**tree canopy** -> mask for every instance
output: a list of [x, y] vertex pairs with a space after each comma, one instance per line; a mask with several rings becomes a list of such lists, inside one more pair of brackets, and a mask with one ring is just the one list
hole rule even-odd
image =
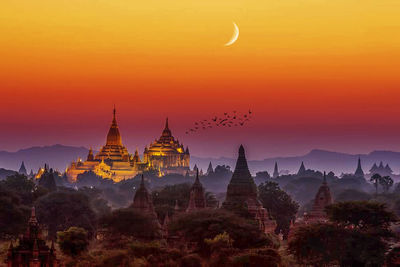
[[55, 238], [57, 231], [63, 231], [73, 226], [80, 227], [88, 231], [89, 237], [93, 236], [96, 222], [96, 216], [90, 205], [89, 198], [83, 193], [71, 191], [61, 191], [50, 193], [38, 199], [35, 205], [38, 219], [40, 223], [46, 225], [48, 229], [50, 237]]
[[207, 245], [205, 243], [205, 239], [209, 239], [213, 238], [219, 234], [227, 233], [233, 240], [233, 247], [240, 248], [259, 247], [267, 244], [271, 245], [272, 241], [263, 233], [259, 229], [258, 225], [252, 220], [247, 220], [232, 213], [224, 210], [204, 210], [196, 212], [182, 214], [171, 222], [169, 231], [171, 235], [181, 235], [189, 242], [194, 242], [198, 245], [200, 249], [207, 249]]
[[275, 220], [277, 224], [275, 231], [276, 234], [282, 233], [285, 240], [288, 236], [291, 222], [295, 220], [297, 211], [298, 213], [299, 206], [285, 191], [281, 190], [278, 184], [274, 182], [261, 183], [258, 188], [259, 196], [260, 200], [264, 206]]

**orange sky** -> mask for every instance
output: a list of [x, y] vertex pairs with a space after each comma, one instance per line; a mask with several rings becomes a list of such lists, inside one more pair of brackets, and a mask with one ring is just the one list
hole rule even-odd
[[[1, 93], [0, 116], [0, 139], [0, 150], [13, 150], [27, 146], [59, 143], [73, 145], [98, 146], [103, 143], [110, 120], [112, 105], [116, 103], [123, 140], [130, 149], [141, 148], [160, 134], [165, 116], [170, 116], [172, 130], [185, 143], [190, 145], [193, 154], [218, 156], [232, 154], [240, 142], [246, 143], [253, 158], [276, 155], [299, 154], [316, 147], [357, 153], [377, 149], [399, 150], [400, 80], [399, 70], [400, 64], [400, 2], [396, 0], [282, 0], [202, 1], [180, 0], [163, 1], [101, 0], [3, 0], [0, 4], [0, 87]], [[234, 109], [244, 111], [254, 109], [254, 120], [244, 129], [216, 129], [186, 137], [184, 131], [193, 121]], [[232, 20], [241, 28], [238, 41], [230, 47], [223, 46], [231, 37], [233, 29]]]

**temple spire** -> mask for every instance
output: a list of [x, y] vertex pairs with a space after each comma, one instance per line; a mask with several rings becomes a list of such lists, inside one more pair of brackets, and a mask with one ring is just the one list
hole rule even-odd
[[362, 178], [364, 178], [364, 173], [361, 166], [361, 160], [359, 156], [358, 161], [357, 168], [354, 175], [357, 177]]
[[166, 119], [165, 129], [169, 129], [168, 120], [168, 116]]
[[326, 184], [327, 184], [326, 177], [326, 173], [324, 170], [323, 177], [323, 183]]
[[304, 165], [304, 163], [302, 160], [301, 165], [297, 174], [300, 175], [304, 174], [306, 171], [306, 169]]
[[273, 176], [273, 178], [277, 178], [279, 175], [278, 166], [277, 162], [275, 162]]

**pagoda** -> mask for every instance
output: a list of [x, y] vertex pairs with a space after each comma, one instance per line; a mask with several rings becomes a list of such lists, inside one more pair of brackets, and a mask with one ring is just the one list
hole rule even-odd
[[306, 173], [306, 169], [304, 165], [304, 163], [302, 160], [301, 165], [297, 173], [297, 175], [304, 175]]
[[205, 192], [204, 188], [200, 182], [199, 177], [199, 173], [197, 169], [195, 182], [193, 184], [190, 191], [190, 196], [188, 208], [187, 207], [186, 212], [191, 212], [206, 208], [206, 205]]
[[123, 144], [116, 118], [116, 110], [114, 106], [112, 122], [106, 138], [106, 144], [100, 148], [100, 150], [95, 156], [91, 147], [85, 162], [79, 159], [75, 162], [72, 162], [66, 171], [69, 180], [73, 182], [77, 180], [77, 176], [85, 172], [92, 171], [101, 177], [111, 179], [117, 182], [134, 177], [137, 173], [145, 167], [145, 164], [142, 164], [138, 158], [134, 158]]
[[333, 199], [328, 185], [326, 179], [326, 175], [324, 171], [323, 182], [318, 191], [315, 197], [312, 209], [309, 213], [305, 215], [305, 218], [307, 222], [322, 222], [327, 221], [327, 215], [326, 217], [325, 207], [333, 203]]
[[188, 147], [184, 148], [184, 145], [174, 138], [170, 129], [169, 128], [168, 118], [167, 117], [164, 129], [159, 139], [151, 143], [147, 149], [146, 145], [143, 156], [143, 161], [146, 162], [151, 169], [157, 170], [163, 175], [171, 173], [175, 173], [185, 175], [189, 170], [190, 156]]
[[23, 160], [19, 169], [18, 173], [26, 176], [27, 175], [27, 171], [25, 165]]
[[49, 267], [55, 267], [59, 266], [59, 262], [56, 257], [56, 253], [53, 241], [50, 249], [46, 244], [46, 242], [42, 239], [41, 234], [40, 228], [35, 214], [35, 209], [36, 208], [32, 207], [31, 216], [28, 222], [28, 226], [26, 231], [24, 235], [19, 239], [19, 243], [15, 248], [11, 241], [8, 251], [7, 258], [5, 262], [7, 267], [40, 267], [44, 266]]
[[359, 156], [358, 161], [357, 168], [354, 175], [359, 178], [364, 178], [364, 173], [361, 166], [361, 160]]
[[234, 172], [228, 186], [225, 201], [222, 206], [226, 209], [234, 211], [238, 208], [245, 208], [254, 218], [259, 224], [261, 231], [272, 231], [275, 227], [275, 222], [269, 219], [268, 213], [259, 200], [256, 186], [248, 168], [244, 147], [241, 145], [239, 149], [239, 154]]
[[211, 161], [210, 162], [207, 169], [206, 175], [209, 175], [214, 173], [214, 171]]
[[277, 178], [279, 175], [278, 166], [277, 162], [275, 162], [273, 176], [273, 178]]

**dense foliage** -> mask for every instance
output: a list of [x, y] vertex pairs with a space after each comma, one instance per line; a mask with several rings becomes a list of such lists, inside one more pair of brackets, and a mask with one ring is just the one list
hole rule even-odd
[[62, 231], [71, 227], [75, 226], [83, 228], [88, 231], [89, 237], [92, 237], [95, 231], [96, 223], [96, 215], [91, 206], [88, 196], [80, 192], [70, 191], [59, 191], [50, 193], [38, 199], [35, 204], [37, 216], [41, 224], [47, 226], [49, 235], [52, 238], [56, 238], [56, 231]]
[[85, 229], [77, 227], [70, 227], [69, 229], [65, 231], [61, 231], [57, 232], [57, 244], [58, 242], [60, 248], [63, 253], [72, 256], [76, 256], [80, 254], [88, 248], [89, 242], [87, 232]]
[[356, 201], [354, 202], [341, 202], [331, 205], [326, 208], [330, 223], [305, 225], [296, 230], [288, 245], [289, 252], [293, 254], [298, 262], [301, 264], [320, 266], [332, 264], [337, 264], [341, 266], [382, 266], [385, 261], [385, 255], [389, 248], [389, 242], [393, 235], [390, 229], [391, 223], [396, 222], [395, 215], [386, 209], [385, 204], [362, 201]]
[[227, 211], [221, 210], [205, 210], [181, 215], [171, 222], [170, 231], [172, 235], [182, 235], [187, 242], [193, 242], [198, 246], [200, 250], [207, 250], [207, 245], [204, 240], [213, 238], [217, 235], [226, 232], [233, 240], [233, 247], [242, 248], [257, 247], [267, 245], [272, 245], [272, 241], [263, 233], [259, 229], [257, 224], [251, 220], [247, 220]]
[[289, 233], [290, 227], [291, 222], [295, 221], [297, 211], [298, 213], [299, 206], [286, 192], [280, 189], [278, 184], [274, 182], [266, 182], [268, 183], [263, 183], [258, 186], [259, 198], [263, 205], [276, 222], [277, 224], [275, 231], [276, 235], [282, 233], [284, 239], [287, 239]]
[[131, 208], [125, 208], [112, 211], [112, 213], [104, 216], [100, 219], [100, 227], [107, 230], [111, 235], [119, 237], [122, 236], [128, 237], [145, 238], [152, 238], [159, 237], [160, 233], [159, 225], [149, 216], [135, 210]]

